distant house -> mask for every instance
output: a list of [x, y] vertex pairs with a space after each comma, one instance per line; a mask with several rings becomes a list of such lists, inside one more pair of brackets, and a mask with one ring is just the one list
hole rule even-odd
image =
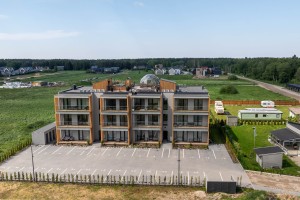
[[165, 70], [163, 69], [156, 69], [155, 72], [156, 75], [164, 75], [165, 74]]
[[274, 108], [247, 108], [244, 110], [239, 110], [238, 115], [239, 119], [244, 120], [281, 120], [283, 112], [280, 111]]
[[175, 69], [171, 68], [168, 70], [169, 75], [175, 75]]
[[203, 77], [207, 76], [208, 72], [209, 72], [209, 68], [205, 66], [201, 66], [203, 67], [196, 68], [196, 76], [199, 77]]
[[289, 117], [294, 118], [296, 118], [300, 124], [300, 108], [290, 107], [289, 110]]
[[157, 64], [153, 67], [156, 69], [163, 69], [163, 64]]
[[285, 128], [272, 131], [270, 135], [270, 140], [275, 144], [281, 148], [283, 150], [289, 155], [298, 155], [300, 154], [299, 150], [300, 150], [299, 146], [300, 146], [300, 123], [288, 122]]
[[111, 67], [109, 68], [104, 68], [103, 73], [116, 73], [120, 72], [120, 68], [118, 67]]
[[212, 69], [212, 73], [215, 77], [217, 75], [218, 76], [222, 75], [222, 71], [221, 68], [217, 67], [213, 67]]
[[139, 65], [141, 66], [135, 66], [134, 65], [133, 70], [144, 70], [148, 68], [144, 65]]
[[256, 154], [256, 160], [262, 168], [266, 169], [267, 168], [282, 168], [282, 160], [284, 151], [280, 148], [276, 146], [271, 146], [269, 147], [255, 148], [254, 150]]

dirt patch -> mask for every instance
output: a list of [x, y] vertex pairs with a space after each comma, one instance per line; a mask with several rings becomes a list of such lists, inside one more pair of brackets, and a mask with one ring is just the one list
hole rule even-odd
[[288, 191], [296, 192], [300, 192], [300, 177], [290, 176], [276, 174], [266, 173], [257, 172], [251, 171], [247, 171], [247, 173], [252, 183], [258, 185], [268, 187], [275, 188]]

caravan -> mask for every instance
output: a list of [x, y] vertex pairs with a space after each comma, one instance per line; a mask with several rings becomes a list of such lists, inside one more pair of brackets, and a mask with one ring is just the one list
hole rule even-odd
[[224, 114], [224, 109], [222, 101], [215, 101], [215, 112], [218, 114]]
[[275, 103], [273, 101], [267, 100], [263, 100], [265, 101], [261, 101], [261, 106], [265, 108], [274, 108], [275, 107]]

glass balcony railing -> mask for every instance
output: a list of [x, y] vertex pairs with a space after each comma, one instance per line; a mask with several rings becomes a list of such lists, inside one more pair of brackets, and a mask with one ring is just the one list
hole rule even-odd
[[150, 110], [160, 110], [160, 107], [157, 105], [147, 105], [149, 106], [141, 105], [136, 105], [135, 104], [134, 109], [138, 111], [148, 110], [152, 111]]
[[114, 122], [105, 122], [104, 121], [103, 126], [128, 126], [128, 123], [126, 122], [118, 122], [120, 123]]
[[62, 126], [88, 126], [91, 124], [89, 122], [81, 121], [74, 122], [72, 121], [61, 121], [60, 124]]
[[187, 106], [175, 106], [175, 107], [174, 109], [178, 111], [182, 110], [183, 112], [183, 110], [198, 111], [207, 111], [208, 109], [208, 107], [200, 106], [194, 106], [190, 108]]
[[59, 107], [59, 110], [89, 110], [89, 106], [87, 105], [63, 105]]
[[174, 124], [175, 127], [182, 126], [188, 126], [197, 127], [202, 126], [207, 126], [207, 124], [205, 125], [205, 123], [201, 122], [183, 122], [175, 121]]
[[102, 109], [105, 111], [110, 111], [123, 110], [127, 110], [127, 106], [118, 106], [120, 107], [114, 106], [106, 106]]

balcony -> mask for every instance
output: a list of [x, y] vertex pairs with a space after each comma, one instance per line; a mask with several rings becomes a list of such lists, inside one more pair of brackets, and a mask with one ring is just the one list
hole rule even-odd
[[87, 105], [63, 105], [59, 107], [59, 110], [74, 110], [78, 111], [79, 110], [89, 110], [89, 106]]
[[134, 125], [136, 126], [158, 126], [161, 124], [158, 122], [152, 121], [148, 121], [148, 124], [146, 125], [146, 121], [135, 121]]
[[114, 106], [105, 106], [103, 109], [103, 111], [113, 111], [122, 110], [126, 111], [127, 110], [127, 106], [118, 106], [120, 107]]
[[89, 122], [81, 121], [76, 122], [70, 121], [62, 121], [58, 124], [60, 124], [60, 126], [88, 126], [91, 124]]
[[194, 106], [190, 108], [187, 106], [175, 106], [175, 111], [208, 111], [208, 107], [200, 106]]
[[147, 105], [149, 106], [141, 105], [135, 105], [134, 108], [134, 110], [139, 111], [146, 111], [144, 110], [153, 111], [159, 111], [160, 109], [161, 108], [157, 105]]
[[127, 127], [128, 126], [128, 122], [121, 122], [117, 123], [116, 121], [112, 122], [105, 122], [104, 121], [103, 126], [126, 126]]
[[174, 127], [178, 127], [182, 126], [187, 127], [201, 127], [206, 125], [202, 122], [181, 122], [175, 121], [174, 123]]

